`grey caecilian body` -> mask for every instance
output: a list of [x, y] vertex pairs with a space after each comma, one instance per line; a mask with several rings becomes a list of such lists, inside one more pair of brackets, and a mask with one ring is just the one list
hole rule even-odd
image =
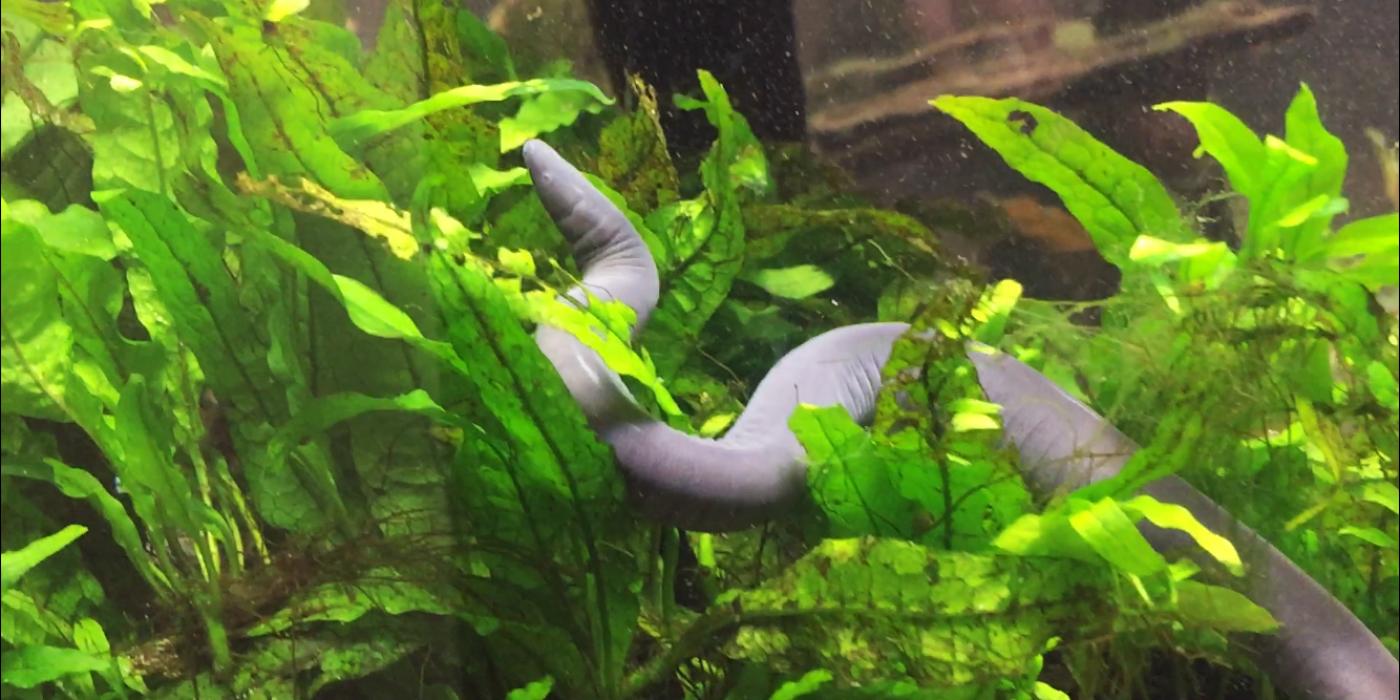
[[[641, 512], [666, 524], [698, 531], [739, 530], [780, 515], [805, 495], [805, 452], [787, 424], [797, 405], [843, 406], [858, 423], [869, 424], [881, 383], [881, 371], [896, 340], [909, 328], [903, 323], [869, 323], [836, 328], [811, 339], [783, 357], [756, 388], [747, 407], [723, 438], [711, 439], [690, 435], [656, 420], [640, 408], [619, 378], [596, 353], [563, 330], [543, 325], [536, 332], [537, 345], [552, 362], [595, 431], [611, 446]], [[1179, 477], [1171, 476], [1149, 484], [1142, 492], [1189, 509], [1204, 525], [1233, 538], [1248, 568], [1244, 592], [1282, 622], [1279, 633], [1244, 639], [1261, 668], [1293, 698], [1364, 700], [1395, 698], [1400, 691], [1400, 665], [1358, 618], [1284, 555]], [[1018, 450], [1023, 478], [1042, 495], [1114, 476], [1138, 447], [1113, 426], [1026, 365], [989, 349], [971, 348], [969, 354], [987, 398], [1002, 405], [1004, 438]], [[569, 243], [583, 278], [568, 296], [587, 304], [582, 286], [600, 299], [622, 301], [636, 312], [634, 335], [644, 326], [657, 301], [660, 283], [650, 251], [625, 216], [547, 144], [532, 140], [524, 146], [524, 158], [543, 203]], [[1192, 551], [1176, 533], [1144, 525], [1144, 533], [1158, 550]]]

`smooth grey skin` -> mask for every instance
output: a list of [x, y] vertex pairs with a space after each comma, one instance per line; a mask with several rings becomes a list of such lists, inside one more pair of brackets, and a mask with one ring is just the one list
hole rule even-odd
[[[650, 417], [640, 408], [617, 375], [595, 353], [563, 330], [541, 325], [536, 334], [537, 345], [553, 363], [595, 430], [611, 446], [643, 513], [666, 524], [698, 531], [735, 531], [778, 516], [805, 494], [805, 453], [786, 423], [798, 403], [843, 407], [862, 425], [872, 421], [882, 370], [895, 341], [909, 328], [905, 323], [874, 323], [842, 327], [819, 335], [785, 355], [757, 387], [746, 409], [724, 437], [713, 440], [688, 435]], [[1180, 478], [1169, 477], [1145, 486], [1143, 492], [1163, 501], [1183, 505], [1210, 529], [1233, 537], [1249, 570], [1245, 592], [1283, 623], [1277, 635], [1250, 636], [1245, 642], [1277, 685], [1296, 699], [1370, 700], [1400, 695], [1400, 667], [1378, 639], [1343, 605], [1272, 546]], [[1025, 364], [988, 348], [970, 347], [969, 354], [987, 398], [1003, 406], [1003, 435], [1019, 454], [1024, 479], [1042, 496], [1115, 476], [1139, 447], [1104, 419]], [[643, 241], [621, 212], [549, 146], [533, 139], [524, 146], [524, 157], [542, 201], [571, 246], [583, 278], [568, 296], [587, 304], [581, 286], [600, 298], [621, 300], [637, 313], [637, 334], [655, 306], [659, 290], [656, 267]], [[1142, 529], [1155, 548], [1202, 556], [1178, 533], [1146, 525]]]

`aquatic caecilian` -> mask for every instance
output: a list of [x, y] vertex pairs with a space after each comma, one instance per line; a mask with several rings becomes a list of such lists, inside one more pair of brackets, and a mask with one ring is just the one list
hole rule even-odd
[[[536, 330], [537, 345], [555, 367], [595, 431], [612, 447], [639, 509], [654, 520], [693, 531], [730, 531], [779, 517], [806, 494], [805, 452], [787, 423], [797, 405], [843, 406], [856, 421], [867, 424], [873, 417], [883, 367], [896, 340], [910, 328], [901, 322], [848, 325], [819, 335], [786, 354], [761, 381], [742, 414], [722, 438], [707, 439], [685, 433], [651, 417], [633, 398], [618, 375], [593, 351], [564, 330], [545, 325]], [[1202, 524], [1233, 539], [1247, 567], [1241, 590], [1282, 623], [1278, 633], [1240, 639], [1261, 668], [1294, 699], [1380, 700], [1400, 694], [1400, 665], [1372, 632], [1339, 601], [1279, 551], [1179, 477], [1168, 476], [1141, 489], [1158, 500], [1185, 506]], [[1025, 364], [988, 348], [969, 347], [969, 356], [988, 399], [1002, 405], [1003, 436], [1017, 450], [1023, 479], [1041, 495], [1074, 488], [1115, 475], [1138, 447], [1115, 427]], [[523, 156], [542, 202], [569, 244], [583, 277], [567, 294], [581, 304], [589, 303], [584, 288], [600, 299], [622, 301], [636, 313], [634, 336], [643, 328], [657, 301], [660, 285], [652, 254], [625, 215], [547, 144], [534, 139], [524, 145]], [[1156, 549], [1193, 552], [1180, 533], [1143, 525], [1143, 531]]]

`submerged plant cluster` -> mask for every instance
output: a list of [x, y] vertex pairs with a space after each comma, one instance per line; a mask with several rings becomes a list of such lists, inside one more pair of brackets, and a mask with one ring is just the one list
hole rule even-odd
[[[380, 697], [409, 689], [424, 697], [1128, 697], [1170, 686], [1186, 697], [1216, 692], [1200, 658], [1250, 674], [1247, 634], [1269, 634], [1276, 622], [1237, 591], [1242, 559], [1228, 538], [1135, 491], [1158, 476], [1179, 472], [1260, 532], [1357, 613], [1394, 653], [1397, 639], [1397, 321], [1374, 297], [1397, 283], [1397, 215], [1336, 224], [1348, 158], [1305, 87], [1287, 111], [1285, 135], [1261, 138], [1218, 105], [1161, 104], [1189, 121], [1224, 172], [1237, 220], [1202, 221], [1147, 172], [1051, 111], [1022, 101], [946, 96], [933, 101], [1024, 175], [1054, 191], [1124, 278], [1115, 296], [1083, 306], [1024, 300], [1013, 281], [990, 285], [938, 251], [938, 223], [868, 206], [797, 149], [758, 142], [710, 74], [680, 107], [704, 112], [717, 137], [699, 163], [673, 162], [648, 87], [634, 81], [626, 111], [565, 66], [514, 53], [470, 12], [430, 0], [390, 1], [377, 45], [367, 52], [327, 5], [232, 0], [4, 0], [3, 194], [3, 684], [5, 697]], [[611, 458], [526, 330], [531, 323], [564, 327], [592, 346], [658, 416], [699, 435], [721, 434], [755, 382], [786, 350], [822, 329], [875, 319], [910, 321], [918, 331], [894, 350], [872, 430], [859, 428], [842, 409], [800, 408], [790, 423], [807, 451], [809, 501], [796, 516], [733, 535], [683, 533], [638, 519]], [[998, 408], [984, 399], [960, 348], [971, 337], [1031, 362], [1143, 445], [1120, 477], [1035, 503], [999, 440]], [[541, 135], [566, 154], [628, 215], [656, 257], [664, 292], [642, 339], [632, 344], [624, 306], [560, 302], [573, 277], [565, 248], [520, 165], [519, 146]], [[1179, 558], [1154, 552], [1134, 525], [1143, 520], [1188, 534], [1195, 550]]]

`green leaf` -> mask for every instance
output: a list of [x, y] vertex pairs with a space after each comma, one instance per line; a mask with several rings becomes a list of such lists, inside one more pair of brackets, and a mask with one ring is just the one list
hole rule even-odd
[[548, 697], [553, 688], [554, 682], [553, 678], [549, 676], [533, 681], [525, 686], [510, 691], [507, 696], [507, 700], [543, 700]]
[[[1307, 85], [1303, 84], [1287, 109], [1285, 116], [1285, 140], [1289, 146], [1310, 155], [1318, 163], [1309, 172], [1296, 198], [1307, 201], [1296, 210], [1302, 220], [1281, 221], [1282, 226], [1299, 229], [1292, 234], [1292, 242], [1285, 248], [1294, 251], [1304, 249], [1323, 236], [1335, 214], [1341, 212], [1341, 208], [1326, 210], [1327, 205], [1339, 200], [1348, 163], [1348, 156], [1341, 140], [1326, 130], [1321, 120], [1315, 96]], [[1306, 210], [1306, 216], [1300, 216]]]
[[950, 688], [1022, 674], [1029, 663], [1041, 654], [1054, 630], [1071, 620], [1081, 633], [1090, 634], [1100, 616], [1091, 611], [1107, 582], [1102, 569], [1088, 568], [1074, 561], [972, 554], [931, 550], [907, 541], [869, 539], [824, 541], [779, 574], [754, 588], [722, 594], [716, 605], [733, 611], [741, 627], [726, 651], [731, 656], [779, 667], [827, 669], [838, 684], [846, 686], [905, 679], [925, 688]]
[[1364, 485], [1362, 492], [1362, 499], [1381, 506], [1392, 513], [1400, 514], [1400, 491], [1394, 483], [1372, 482]]
[[192, 538], [203, 536], [197, 504], [201, 504], [185, 472], [174, 465], [161, 433], [165, 426], [158, 422], [148, 386], [142, 376], [134, 375], [123, 389], [116, 411], [114, 428], [122, 449], [121, 459], [115, 468], [132, 500], [135, 511], [150, 531], [158, 532], [162, 528], [171, 528], [170, 537], [181, 535]]
[[324, 432], [334, 425], [371, 412], [395, 411], [421, 414], [437, 421], [462, 427], [460, 419], [449, 413], [439, 405], [423, 390], [415, 390], [402, 395], [383, 398], [348, 392], [316, 397], [302, 407], [293, 419], [281, 427], [268, 441], [268, 452], [273, 463], [280, 462], [292, 448], [307, 437]]
[[1400, 285], [1400, 214], [1393, 213], [1357, 220], [1346, 224], [1333, 235], [1322, 240], [1311, 255], [1312, 259], [1322, 259], [1334, 270], [1374, 291], [1386, 286]]
[[[926, 506], [908, 493], [924, 493], [931, 500], [943, 490], [936, 481], [936, 467], [916, 452], [881, 449], [874, 444], [867, 432], [854, 422], [844, 408], [837, 406], [821, 408], [802, 406], [790, 418], [789, 425], [803, 446], [808, 459], [807, 482], [813, 500], [827, 516], [831, 533], [837, 536], [882, 535], [915, 539], [916, 519]], [[942, 506], [940, 502], [927, 504], [929, 508]]]
[[468, 166], [467, 172], [478, 192], [488, 196], [506, 189], [530, 184], [529, 171], [522, 167], [517, 167], [502, 171], [494, 169], [480, 163], [473, 163]]
[[139, 572], [156, 591], [162, 592], [170, 590], [170, 582], [163, 572], [154, 565], [137, 528], [123, 504], [107, 490], [97, 478], [87, 471], [71, 467], [51, 459], [31, 463], [6, 460], [0, 470], [6, 476], [32, 479], [48, 482], [69, 498], [86, 500], [103, 518], [111, 529], [113, 538]]
[[27, 645], [14, 650], [7, 650], [0, 654], [0, 675], [6, 685], [28, 689], [73, 675], [105, 670], [111, 667], [112, 661], [110, 657], [93, 654], [72, 648], [37, 645]]
[[979, 324], [972, 334], [972, 338], [978, 342], [991, 345], [1000, 341], [1006, 324], [1022, 295], [1023, 287], [1018, 281], [1007, 279], [998, 282], [985, 292], [971, 313], [971, 319]]
[[[558, 630], [591, 630], [586, 638], [570, 635], [577, 653], [597, 659], [594, 666], [608, 674], [620, 674], [636, 623], [639, 570], [626, 553], [597, 544], [632, 530], [634, 523], [622, 511], [622, 481], [606, 450], [590, 429], [557, 373], [521, 325], [501, 289], [485, 267], [469, 256], [459, 264], [437, 253], [428, 262], [453, 349], [461, 356], [461, 373], [475, 395], [468, 416], [475, 424], [460, 445], [457, 494], [476, 537], [496, 542], [538, 564], [537, 574], [557, 584], [539, 591], [545, 610]], [[561, 682], [574, 686], [583, 682], [568, 671], [576, 657], [567, 653], [549, 665], [559, 671]], [[499, 565], [519, 569], [514, 554]]]
[[[55, 115], [34, 114], [17, 90], [6, 90], [3, 99], [3, 107], [0, 111], [0, 151], [8, 161], [18, 154], [20, 145], [35, 142], [47, 120], [60, 118], [76, 99], [78, 94], [77, 76], [71, 50], [62, 42], [51, 39], [36, 39], [26, 47], [23, 63], [23, 76], [55, 110]], [[7, 53], [5, 79], [8, 86], [10, 79], [9, 58]], [[27, 181], [26, 188], [33, 185]]]
[[213, 241], [167, 198], [154, 193], [131, 190], [105, 200], [100, 205], [104, 215], [128, 237], [141, 265], [147, 270], [181, 340], [192, 349], [213, 389], [221, 400], [227, 400], [238, 415], [278, 423], [288, 414], [284, 392], [276, 383], [267, 362], [268, 349], [259, 339], [263, 335], [255, 330], [238, 285]]
[[310, 5], [310, 0], [271, 0], [264, 11], [263, 20], [275, 23], [280, 22], [288, 17], [301, 13]]
[[1070, 507], [1069, 521], [1071, 526], [1091, 548], [1118, 570], [1134, 576], [1144, 577], [1166, 570], [1167, 563], [1139, 533], [1133, 521], [1113, 499], [1104, 499], [1092, 504], [1080, 502]]
[[799, 679], [786, 682], [772, 693], [769, 700], [793, 700], [816, 692], [835, 678], [832, 673], [825, 669], [816, 669], [806, 673]]
[[613, 102], [590, 82], [571, 79], [556, 78], [509, 82], [492, 85], [468, 85], [444, 91], [399, 110], [367, 110], [335, 120], [330, 126], [330, 131], [337, 142], [353, 149], [373, 137], [405, 126], [441, 111], [487, 102], [496, 102], [519, 96], [529, 96], [548, 92], [565, 91], [581, 92], [598, 104], [609, 105]]
[[821, 268], [811, 264], [805, 264], [790, 267], [761, 269], [745, 276], [744, 279], [760, 287], [773, 296], [789, 299], [803, 299], [820, 293], [832, 287], [835, 283], [831, 275]]
[[1055, 191], [1071, 214], [1082, 223], [1106, 260], [1121, 267], [1126, 264], [1130, 247], [1141, 234], [1173, 241], [1181, 241], [1189, 234], [1169, 193], [1149, 171], [1113, 151], [1067, 119], [1050, 110], [1018, 99], [993, 99], [977, 97], [942, 96], [932, 101], [934, 106], [958, 120], [1022, 175]]
[[698, 76], [706, 101], [677, 99], [681, 107], [702, 109], [719, 134], [700, 167], [705, 190], [697, 199], [676, 202], [651, 213], [646, 226], [664, 240], [669, 264], [668, 287], [660, 299], [645, 331], [645, 344], [656, 349], [656, 365], [662, 376], [674, 376], [695, 344], [700, 331], [723, 302], [742, 267], [745, 245], [745, 233], [741, 205], [745, 192], [762, 196], [772, 185], [764, 152], [741, 115], [735, 112], [724, 89], [708, 72], [701, 70]]
[[[622, 376], [635, 379], [652, 392], [662, 410], [671, 415], [681, 415], [681, 411], [660, 378], [649, 356], [634, 351], [629, 344], [635, 313], [622, 302], [605, 302], [591, 296], [587, 306], [583, 307], [548, 290], [525, 293], [523, 299], [531, 319], [540, 324], [550, 325], [570, 333], [584, 345], [598, 353], [608, 367]], [[514, 298], [517, 292], [513, 289], [505, 291], [509, 298]]]
[[1390, 535], [1375, 527], [1344, 526], [1338, 529], [1339, 534], [1353, 537], [1383, 550], [1395, 550], [1398, 542]]
[[1186, 118], [1196, 128], [1201, 144], [1196, 155], [1207, 153], [1221, 164], [1233, 189], [1249, 199], [1249, 213], [1241, 255], [1247, 259], [1260, 257], [1280, 248], [1288, 256], [1305, 255], [1319, 243], [1333, 216], [1346, 208], [1339, 195], [1348, 158], [1341, 142], [1325, 130], [1319, 118], [1315, 97], [1304, 84], [1287, 111], [1285, 139], [1268, 136], [1261, 140], [1244, 122], [1219, 105], [1202, 102], [1170, 102], [1154, 106], [1159, 110], [1172, 111]]
[[87, 528], [79, 525], [69, 525], [57, 532], [34, 541], [15, 551], [7, 551], [3, 553], [3, 567], [0, 567], [0, 591], [8, 590], [27, 572], [68, 545], [87, 532]]
[[1217, 286], [1236, 267], [1236, 256], [1224, 243], [1198, 239], [1185, 243], [1176, 243], [1145, 235], [1139, 237], [1133, 244], [1128, 258], [1141, 266], [1156, 268], [1175, 263], [1179, 264], [1177, 279], [1186, 283], [1202, 283], [1209, 289]]
[[46, 245], [61, 252], [82, 255], [108, 261], [116, 256], [117, 250], [104, 219], [96, 212], [85, 207], [71, 205], [62, 211], [32, 222]]
[[[1044, 556], [1067, 557], [1087, 561], [1106, 561], [1116, 570], [1138, 577], [1146, 577], [1168, 570], [1167, 561], [1156, 552], [1137, 529], [1133, 520], [1121, 505], [1110, 497], [1091, 502], [1076, 498], [1071, 498], [1040, 515], [1024, 515], [995, 538], [994, 545], [1005, 551], [1024, 556]], [[1165, 519], [1169, 515], [1157, 514]]]
[[462, 51], [467, 57], [476, 59], [493, 69], [500, 77], [516, 80], [516, 70], [506, 41], [472, 11], [464, 9], [454, 13], [455, 24]]
[[453, 611], [449, 603], [427, 589], [402, 579], [402, 575], [390, 569], [378, 569], [367, 572], [363, 580], [322, 585], [296, 598], [285, 608], [247, 630], [246, 634], [253, 637], [281, 633], [297, 625], [314, 622], [328, 622], [348, 623], [359, 619], [374, 610], [393, 615], [422, 612], [438, 615], [450, 615]]
[[[288, 179], [307, 177], [341, 198], [386, 200], [386, 186], [365, 164], [344, 152], [328, 132], [329, 97], [316, 87], [335, 90], [338, 97], [353, 96], [336, 109], [341, 112], [360, 108], [361, 103], [378, 98], [378, 106], [387, 106], [393, 98], [374, 91], [345, 60], [308, 41], [283, 41], [271, 46], [264, 40], [260, 25], [228, 24], [191, 20], [205, 28], [228, 83], [229, 102], [236, 105], [244, 141], [261, 175]], [[293, 17], [279, 24], [278, 33], [295, 35], [301, 29], [301, 20]], [[315, 65], [322, 74], [312, 75], [306, 67]], [[415, 159], [398, 157], [397, 161], [413, 163]], [[267, 66], [276, 63], [277, 71], [270, 71]]]
[[425, 337], [413, 319], [374, 290], [355, 279], [331, 273], [324, 264], [302, 249], [270, 234], [254, 233], [251, 238], [285, 263], [301, 271], [343, 305], [352, 322], [361, 330], [370, 335], [383, 338], [400, 339], [429, 350], [446, 359], [453, 357], [446, 346]]
[[1266, 173], [1260, 172], [1260, 166], [1268, 159], [1265, 147], [1258, 135], [1241, 120], [1223, 107], [1209, 102], [1191, 102], [1177, 101], [1155, 105], [1154, 109], [1160, 111], [1172, 111], [1186, 118], [1196, 129], [1201, 143], [1196, 155], [1209, 154], [1221, 165], [1232, 187], [1238, 192], [1247, 196], [1261, 190]]
[[1227, 588], [1187, 580], [1176, 583], [1176, 613], [1187, 623], [1225, 632], [1269, 633], [1278, 629], [1279, 623], [1268, 611], [1249, 600], [1246, 596]]
[[59, 281], [53, 267], [37, 263], [44, 257], [44, 245], [36, 231], [7, 217], [0, 235], [0, 326], [3, 335], [0, 356], [3, 360], [0, 385], [4, 412], [56, 420], [72, 420], [66, 400], [74, 332], [65, 321], [60, 305]]
[[647, 212], [674, 202], [680, 190], [678, 176], [669, 154], [660, 121], [660, 112], [655, 92], [637, 77], [628, 79], [638, 103], [629, 113], [623, 112], [599, 134], [599, 152], [595, 169], [602, 180], [617, 184], [628, 209]]
[[598, 113], [612, 100], [599, 99], [598, 93], [574, 90], [551, 90], [525, 98], [514, 116], [505, 118], [499, 122], [500, 134], [500, 149], [503, 154], [518, 148], [528, 140], [574, 123], [582, 113]]
[[1236, 576], [1244, 575], [1243, 564], [1236, 549], [1228, 539], [1213, 532], [1200, 523], [1186, 507], [1175, 504], [1160, 502], [1150, 496], [1140, 495], [1121, 503], [1123, 510], [1133, 516], [1145, 518], [1158, 527], [1178, 530], [1187, 534], [1204, 550], [1223, 565]]

